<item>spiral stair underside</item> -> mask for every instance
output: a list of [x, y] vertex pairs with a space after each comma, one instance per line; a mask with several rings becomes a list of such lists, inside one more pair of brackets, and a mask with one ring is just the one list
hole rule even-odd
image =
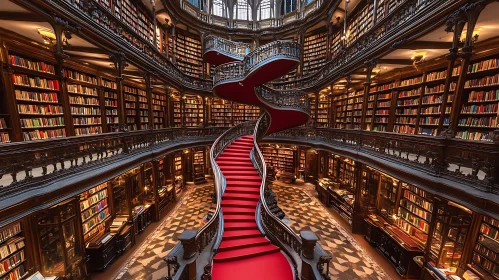
[[[250, 155], [255, 143], [252, 135], [238, 138], [221, 153], [216, 160], [221, 172], [226, 180], [226, 187], [221, 200], [221, 208], [223, 215], [223, 234], [221, 243], [213, 260], [212, 279], [219, 280], [239, 279], [244, 280], [256, 279], [289, 280], [294, 279], [292, 266], [279, 247], [275, 246], [260, 232], [256, 222], [256, 212], [261, 193], [262, 179], [251, 161]], [[255, 68], [246, 75], [237, 79], [230, 79], [214, 87], [215, 95], [223, 99], [240, 103], [257, 106], [265, 110], [271, 118], [267, 134], [304, 124], [310, 116], [307, 112], [275, 105], [258, 95], [255, 89], [260, 86], [285, 74], [298, 65], [298, 59], [277, 56]], [[215, 64], [222, 62], [243, 62], [233, 56], [226, 56], [223, 52], [213, 55], [213, 50], [205, 54], [205, 59], [208, 63]], [[272, 90], [265, 88], [268, 92]]]

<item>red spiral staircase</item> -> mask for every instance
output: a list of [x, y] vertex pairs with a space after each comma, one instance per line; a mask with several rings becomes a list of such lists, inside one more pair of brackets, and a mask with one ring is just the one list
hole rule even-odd
[[[221, 208], [223, 220], [223, 235], [213, 262], [211, 275], [213, 280], [256, 279], [283, 280], [294, 279], [293, 269], [289, 261], [279, 248], [271, 243], [260, 231], [256, 223], [257, 207], [260, 199], [262, 180], [250, 157], [255, 141], [254, 136], [242, 136], [225, 148], [216, 161], [226, 181], [226, 185], [221, 202]], [[247, 51], [247, 45], [243, 49], [235, 43], [218, 38], [215, 40], [223, 40], [225, 48], [221, 49], [214, 46], [205, 51], [205, 61], [215, 65], [226, 63], [217, 67], [214, 87], [215, 95], [221, 98], [235, 102], [258, 106], [267, 112], [270, 118], [266, 134], [305, 124], [309, 117], [309, 112], [288, 106], [290, 100], [269, 88], [262, 85], [285, 74], [297, 66], [299, 56], [296, 52], [289, 55], [290, 47], [297, 49], [297, 44], [290, 42], [274, 42], [272, 46], [264, 46], [251, 52]], [[282, 103], [284, 99], [288, 100], [288, 104]]]

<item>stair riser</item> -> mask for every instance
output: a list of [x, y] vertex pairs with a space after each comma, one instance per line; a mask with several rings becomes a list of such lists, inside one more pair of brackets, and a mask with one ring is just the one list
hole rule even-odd
[[279, 249], [277, 248], [273, 250], [269, 250], [261, 252], [257, 252], [255, 253], [242, 256], [236, 256], [225, 259], [218, 259], [215, 257], [213, 261], [214, 263], [231, 262], [229, 261], [240, 260], [245, 259], [253, 257], [260, 256], [277, 252], [279, 252]]
[[218, 252], [225, 252], [237, 249], [249, 248], [250, 247], [263, 245], [267, 245], [271, 244], [270, 241], [268, 241], [266, 242], [252, 243], [248, 244], [244, 244], [236, 246], [232, 246], [227, 248], [222, 248], [221, 246], [218, 250]]
[[222, 241], [233, 240], [239, 239], [241, 238], [245, 238], [258, 237], [262, 235], [260, 234], [249, 234], [247, 235], [240, 235], [236, 236], [224, 237], [223, 236]]

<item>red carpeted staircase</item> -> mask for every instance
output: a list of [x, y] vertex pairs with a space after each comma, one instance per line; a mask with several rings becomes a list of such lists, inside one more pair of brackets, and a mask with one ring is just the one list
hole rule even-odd
[[226, 187], [221, 204], [223, 216], [224, 230], [222, 241], [213, 261], [212, 279], [217, 280], [289, 280], [293, 279], [292, 269], [286, 257], [281, 253], [279, 248], [271, 244], [269, 240], [264, 237], [256, 225], [256, 209], [260, 196], [261, 179], [250, 159], [250, 153], [253, 147], [253, 136], [245, 136], [235, 141], [218, 157], [216, 161], [226, 179]]

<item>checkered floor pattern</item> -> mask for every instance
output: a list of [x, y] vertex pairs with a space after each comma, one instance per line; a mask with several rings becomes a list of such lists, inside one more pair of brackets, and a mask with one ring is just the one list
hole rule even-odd
[[343, 228], [339, 225], [316, 198], [314, 186], [310, 184], [306, 184], [299, 186], [289, 185], [279, 182], [275, 182], [272, 186], [273, 191], [277, 194], [278, 205], [283, 210], [286, 215], [285, 221], [297, 234], [302, 230], [310, 230], [317, 234], [320, 240], [319, 242], [323, 249], [331, 254], [332, 258], [329, 268], [331, 279], [346, 280], [360, 279], [379, 280], [390, 279], [383, 271]]
[[156, 280], [167, 275], [167, 265], [163, 259], [168, 253], [178, 242], [177, 238], [184, 230], [199, 229], [204, 225], [204, 219], [212, 206], [213, 208], [211, 195], [214, 193], [214, 188], [212, 183], [196, 186], [190, 186], [175, 208], [169, 215], [147, 239], [144, 243], [124, 265], [113, 278], [117, 280]]

